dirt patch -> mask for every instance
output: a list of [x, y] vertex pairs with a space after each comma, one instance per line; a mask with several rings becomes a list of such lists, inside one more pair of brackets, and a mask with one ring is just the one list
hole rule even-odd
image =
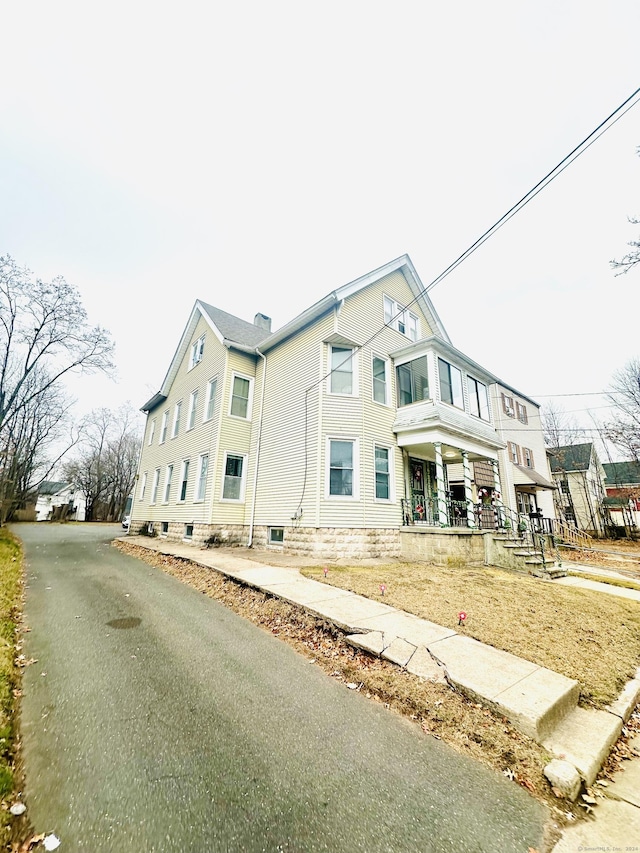
[[348, 689], [353, 689], [414, 721], [426, 735], [442, 740], [459, 751], [496, 769], [549, 805], [558, 822], [581, 811], [576, 807], [568, 805], [554, 797], [542, 772], [550, 757], [540, 746], [511, 727], [506, 720], [495, 716], [486, 708], [469, 700], [448, 686], [427, 682], [385, 661], [353, 648], [346, 642], [344, 634], [333, 625], [310, 615], [302, 609], [227, 578], [214, 570], [194, 564], [185, 559], [160, 554], [120, 540], [113, 544], [122, 551], [162, 570], [221, 603], [288, 643]]

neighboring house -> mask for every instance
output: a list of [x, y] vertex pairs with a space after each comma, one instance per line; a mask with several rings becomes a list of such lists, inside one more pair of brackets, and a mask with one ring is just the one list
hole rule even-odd
[[610, 523], [605, 502], [605, 472], [592, 443], [583, 443], [556, 448], [550, 451], [550, 463], [553, 478], [558, 488], [555, 493], [556, 503], [556, 514], [567, 523], [597, 536], [604, 535]]
[[[145, 531], [196, 543], [225, 540], [324, 556], [351, 554], [363, 556], [399, 554], [401, 530], [416, 525], [429, 528], [465, 527], [473, 529], [488, 521], [476, 506], [482, 502], [472, 467], [490, 469], [498, 503], [503, 503], [501, 476], [512, 493], [516, 511], [515, 477], [506, 460], [507, 442], [496, 428], [497, 388], [510, 388], [453, 346], [411, 262], [406, 255], [328, 294], [280, 329], [272, 333], [269, 318], [259, 313], [251, 324], [199, 300], [195, 304], [159, 392], [143, 406], [147, 421], [132, 510], [131, 533]], [[530, 471], [538, 471], [544, 460], [540, 434], [525, 446], [535, 449]], [[549, 488], [529, 476], [522, 489]], [[533, 412], [536, 404], [519, 394]], [[495, 527], [493, 511], [488, 522]]]
[[606, 503], [610, 513], [613, 525], [619, 528], [623, 528], [628, 532], [637, 533], [640, 528], [640, 463], [633, 461], [603, 463], [606, 479]]
[[85, 517], [85, 502], [84, 498], [74, 485], [67, 482], [55, 481], [43, 481], [38, 488], [36, 504], [36, 520], [41, 521], [66, 519], [83, 521]]

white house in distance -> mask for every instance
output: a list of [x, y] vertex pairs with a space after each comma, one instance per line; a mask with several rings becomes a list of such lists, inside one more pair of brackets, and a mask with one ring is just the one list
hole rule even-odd
[[[452, 344], [407, 254], [333, 291], [277, 331], [271, 331], [269, 318], [259, 313], [252, 324], [201, 301], [195, 303], [159, 392], [143, 406], [147, 421], [132, 510], [130, 532], [144, 531], [197, 544], [221, 540], [323, 556], [401, 554], [403, 532], [449, 531], [478, 536], [508, 515], [515, 520], [535, 508], [553, 512], [547, 495], [550, 485], [536, 404], [497, 379]], [[498, 411], [503, 392], [526, 408], [525, 421]], [[519, 450], [509, 450], [512, 433]]]
[[36, 514], [36, 521], [61, 520], [70, 520], [85, 521], [85, 499], [81, 492], [72, 484], [64, 481], [43, 481], [38, 488], [35, 510]]

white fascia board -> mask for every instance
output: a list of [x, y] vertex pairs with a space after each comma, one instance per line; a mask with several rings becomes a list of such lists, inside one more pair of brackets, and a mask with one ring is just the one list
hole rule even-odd
[[191, 337], [200, 317], [203, 317], [221, 344], [224, 342], [224, 338], [211, 319], [199, 300], [196, 300], [178, 345], [160, 389], [160, 393], [167, 396], [176, 374], [180, 363], [185, 354]]
[[412, 343], [390, 353], [390, 357], [397, 363], [409, 361], [429, 352], [435, 352], [449, 360], [457, 366], [463, 366], [470, 374], [489, 385], [495, 384], [500, 381], [494, 375], [456, 348], [449, 342], [435, 336], [432, 336]]
[[336, 297], [336, 293], [334, 291], [306, 310], [258, 345], [261, 352], [266, 352], [301, 330], [336, 306], [340, 302]]

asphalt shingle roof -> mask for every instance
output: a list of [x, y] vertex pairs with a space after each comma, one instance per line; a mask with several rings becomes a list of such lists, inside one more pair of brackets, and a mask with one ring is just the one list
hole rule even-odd
[[593, 447], [592, 443], [582, 443], [584, 444], [569, 445], [554, 449], [550, 451], [550, 466], [553, 473], [577, 471], [586, 471], [589, 467], [590, 460], [592, 455]]
[[607, 486], [640, 484], [640, 463], [632, 461], [621, 461], [623, 462], [603, 463], [603, 467], [606, 474]]
[[269, 330], [262, 328], [201, 301], [202, 306], [206, 311], [210, 318], [223, 336], [230, 341], [247, 346], [256, 346], [272, 334]]

